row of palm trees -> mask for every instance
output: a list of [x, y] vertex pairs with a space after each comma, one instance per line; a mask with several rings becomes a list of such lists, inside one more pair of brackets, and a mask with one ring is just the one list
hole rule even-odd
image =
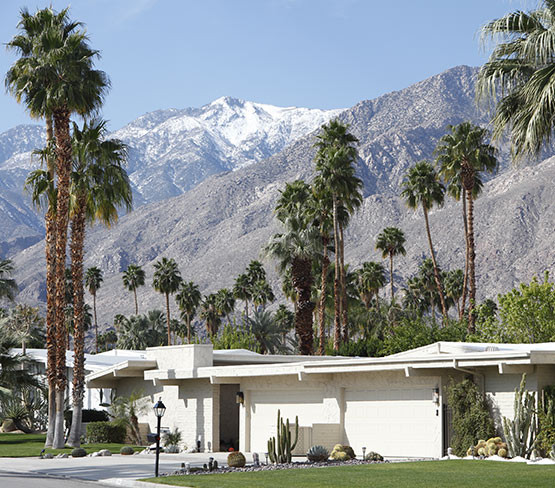
[[[64, 423], [63, 418], [66, 384], [65, 272], [69, 227], [71, 223], [70, 251], [72, 279], [74, 286], [74, 347], [73, 422], [68, 443], [77, 447], [80, 442], [80, 420], [84, 391], [83, 266], [85, 230], [87, 221], [99, 219], [108, 224], [116, 220], [118, 207], [131, 207], [131, 192], [128, 179], [122, 165], [126, 157], [126, 149], [121, 141], [107, 140], [105, 123], [92, 117], [100, 110], [110, 82], [105, 72], [95, 69], [94, 62], [100, 53], [90, 47], [86, 33], [81, 23], [70, 20], [67, 8], [57, 13], [51, 7], [39, 10], [34, 14], [23, 8], [18, 26], [19, 32], [6, 46], [19, 56], [7, 73], [5, 81], [8, 91], [24, 104], [32, 117], [44, 119], [46, 124], [46, 148], [40, 153], [47, 169], [34, 171], [28, 178], [26, 186], [31, 189], [34, 201], [45, 206], [47, 311], [47, 373], [49, 392], [49, 417], [46, 447], [62, 448], [64, 444]], [[71, 122], [71, 118], [75, 113], [86, 120], [82, 128]]]

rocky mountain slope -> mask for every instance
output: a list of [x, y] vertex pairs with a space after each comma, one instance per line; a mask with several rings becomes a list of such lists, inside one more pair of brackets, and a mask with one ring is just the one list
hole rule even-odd
[[[109, 231], [97, 227], [91, 231], [87, 240], [87, 266], [98, 265], [105, 271], [105, 281], [97, 299], [101, 320], [110, 323], [114, 313], [132, 313], [132, 297], [122, 288], [121, 273], [130, 262], [145, 266], [148, 285], [139, 290], [141, 309], [163, 308], [163, 297], [152, 290], [152, 263], [162, 256], [174, 257], [179, 263], [183, 277], [198, 283], [205, 293], [231, 284], [251, 259], [260, 257], [260, 250], [277, 227], [272, 212], [283, 183], [299, 178], [310, 180], [313, 169], [313, 134], [300, 139], [281, 152], [257, 164], [211, 177], [180, 196], [141, 207], [124, 217]], [[407, 168], [421, 158], [431, 157], [437, 138], [444, 134], [447, 125], [467, 120], [485, 124], [487, 117], [475, 109], [473, 88], [476, 70], [466, 67], [457, 67], [398, 92], [360, 103], [340, 115], [360, 141], [358, 169], [365, 185], [365, 200], [347, 232], [346, 258], [355, 267], [365, 260], [380, 258], [374, 249], [374, 239], [384, 226], [400, 226], [407, 234], [407, 256], [396, 263], [399, 276], [403, 280], [414, 272], [427, 250], [422, 216], [407, 209], [397, 196]], [[555, 271], [555, 255], [552, 250], [552, 231], [555, 226], [555, 192], [551, 183], [555, 176], [555, 161], [550, 159], [534, 166], [511, 170], [503, 159], [501, 174], [490, 181], [476, 205], [477, 258], [479, 295], [483, 297], [506, 291], [515, 284], [547, 269]], [[431, 223], [440, 263], [444, 269], [464, 266], [464, 246], [460, 207], [454, 202], [432, 212]], [[17, 278], [22, 290], [20, 300], [35, 302], [44, 300], [43, 247], [40, 243], [16, 255]], [[276, 291], [278, 286], [272, 263], [266, 260], [266, 267], [271, 272]]]
[[[111, 135], [124, 141], [129, 147], [128, 171], [134, 190], [135, 208], [146, 203], [160, 201], [180, 194], [192, 188], [209, 176], [253, 164], [278, 152], [295, 140], [312, 132], [341, 111], [289, 107], [285, 108], [224, 97], [200, 108], [159, 110], [142, 116]], [[21, 190], [29, 170], [39, 167], [39, 161], [30, 154], [34, 149], [44, 145], [44, 129], [37, 125], [22, 125], [0, 134], [0, 221], [3, 225], [3, 231], [0, 235], [0, 256], [11, 255], [41, 239], [44, 233], [43, 221], [31, 207], [28, 196]]]

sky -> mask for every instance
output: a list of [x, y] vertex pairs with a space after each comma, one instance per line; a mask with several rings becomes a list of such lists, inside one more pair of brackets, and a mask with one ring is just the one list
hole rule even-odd
[[[95, 65], [109, 75], [113, 87], [106, 99], [102, 114], [109, 122], [109, 129], [116, 130], [143, 114], [157, 109], [199, 107], [225, 95], [273, 105], [329, 109], [350, 107], [362, 100], [369, 99], [397, 90], [458, 65], [480, 66], [487, 59], [488, 50], [481, 47], [478, 32], [482, 25], [511, 11], [536, 7], [536, 2], [531, 0], [209, 0], [76, 0], [72, 2], [53, 0], [2, 0], [0, 20], [0, 42], [4, 45], [16, 34], [20, 8], [27, 7], [31, 12], [52, 4], [57, 11], [70, 5], [70, 18], [85, 23], [92, 47], [101, 51], [101, 57]], [[0, 90], [0, 133], [19, 124], [35, 123], [5, 90]], [[0, 52], [0, 74], [3, 78], [16, 57], [4, 47]]]

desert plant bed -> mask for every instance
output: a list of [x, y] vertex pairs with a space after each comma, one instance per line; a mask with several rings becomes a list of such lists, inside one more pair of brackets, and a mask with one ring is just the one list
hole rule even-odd
[[489, 483], [506, 488], [544, 488], [550, 486], [555, 478], [555, 466], [532, 466], [519, 463], [485, 462], [461, 460], [457, 461], [433, 461], [398, 463], [375, 463], [342, 465], [301, 469], [287, 469], [246, 472], [233, 472], [200, 476], [190, 475], [160, 477], [143, 480], [170, 485], [197, 488], [273, 488], [277, 486], [289, 486], [297, 488], [350, 488], [354, 486], [378, 486], [382, 488], [432, 488], [446, 486], [453, 488], [475, 488]]
[[[44, 434], [0, 434], [0, 457], [38, 457], [43, 449], [46, 437]], [[119, 454], [120, 450], [125, 444], [83, 444], [82, 447], [89, 453], [103, 449], [108, 449], [114, 454]], [[67, 447], [63, 449], [46, 449], [45, 452], [55, 454], [64, 453], [71, 454], [72, 448]], [[135, 451], [143, 449], [142, 447], [136, 446], [132, 446]]]

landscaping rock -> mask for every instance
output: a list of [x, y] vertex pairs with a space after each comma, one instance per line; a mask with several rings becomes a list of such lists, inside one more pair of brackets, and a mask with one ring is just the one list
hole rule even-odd
[[67, 453], [61, 453], [57, 455], [56, 454], [55, 458], [60, 459], [67, 459], [69, 457]]
[[0, 428], [0, 432], [5, 433], [9, 433], [18, 430], [16, 425], [14, 421], [11, 419], [5, 419], [2, 424]]
[[43, 459], [52, 459], [54, 458], [53, 454], [49, 453], [45, 453], [40, 457]]
[[103, 450], [98, 451], [99, 456], [112, 456], [112, 454], [110, 450], [106, 449], [101, 449]]

